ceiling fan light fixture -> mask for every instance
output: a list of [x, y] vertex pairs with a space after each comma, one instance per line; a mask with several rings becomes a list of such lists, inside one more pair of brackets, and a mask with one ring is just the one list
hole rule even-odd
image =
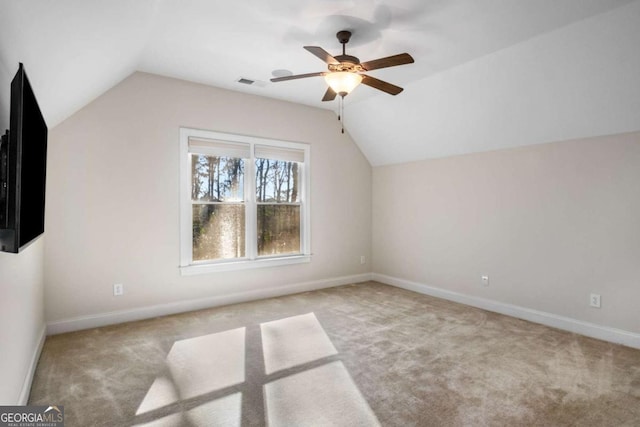
[[327, 83], [335, 93], [343, 97], [347, 95], [361, 83], [363, 79], [362, 75], [352, 72], [333, 72], [325, 75], [324, 78]]

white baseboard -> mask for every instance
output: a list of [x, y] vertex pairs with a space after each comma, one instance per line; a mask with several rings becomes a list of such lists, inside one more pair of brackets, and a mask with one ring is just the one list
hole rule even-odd
[[640, 334], [614, 328], [607, 327], [566, 317], [496, 301], [455, 292], [407, 280], [372, 272], [372, 280], [397, 287], [471, 306], [537, 323], [594, 338], [634, 348], [640, 349]]
[[267, 298], [326, 288], [367, 281], [372, 279], [370, 273], [359, 274], [319, 280], [254, 290], [232, 294], [189, 300], [143, 307], [127, 310], [116, 311], [49, 322], [47, 324], [47, 334], [51, 335], [85, 329], [179, 313], [225, 305]]
[[35, 372], [45, 340], [46, 336], [46, 325], [43, 324], [40, 332], [38, 342], [34, 351], [32, 355], [28, 371], [27, 371], [19, 397], [18, 405], [27, 405], [29, 397], [32, 383]]

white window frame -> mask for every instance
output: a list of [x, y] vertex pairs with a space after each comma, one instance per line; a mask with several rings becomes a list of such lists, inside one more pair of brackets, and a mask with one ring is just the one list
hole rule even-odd
[[[310, 243], [310, 202], [309, 198], [310, 188], [310, 144], [278, 140], [182, 127], [180, 131], [180, 270], [182, 275], [191, 275], [238, 270], [306, 263], [311, 262]], [[246, 243], [245, 258], [204, 261], [192, 261], [192, 231], [191, 168], [191, 156], [189, 150], [189, 138], [199, 138], [225, 142], [250, 144], [250, 157], [245, 163], [245, 220], [246, 224], [245, 235]], [[265, 145], [280, 148], [286, 148], [304, 151], [304, 161], [301, 165], [302, 170], [300, 176], [301, 183], [299, 192], [301, 226], [300, 235], [302, 253], [298, 254], [257, 257], [257, 208], [255, 176], [255, 145]]]

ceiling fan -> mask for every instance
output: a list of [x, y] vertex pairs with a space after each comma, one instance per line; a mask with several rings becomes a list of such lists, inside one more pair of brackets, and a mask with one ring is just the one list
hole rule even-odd
[[361, 63], [357, 57], [346, 54], [345, 47], [352, 35], [351, 31], [343, 30], [336, 34], [337, 39], [342, 45], [342, 54], [334, 57], [321, 47], [315, 46], [304, 46], [305, 49], [328, 64], [328, 71], [271, 78], [271, 82], [277, 82], [323, 75], [329, 87], [321, 101], [333, 101], [338, 94], [343, 98], [361, 83], [392, 95], [396, 95], [403, 91], [403, 88], [367, 75], [362, 72], [412, 63], [414, 59], [408, 53], [404, 53]]

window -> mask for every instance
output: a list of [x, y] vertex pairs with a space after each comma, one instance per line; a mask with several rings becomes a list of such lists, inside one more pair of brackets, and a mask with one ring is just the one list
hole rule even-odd
[[309, 146], [305, 144], [191, 129], [180, 128], [181, 159], [181, 270], [183, 274], [190, 274], [306, 262], [310, 262], [308, 185], [309, 181]]

